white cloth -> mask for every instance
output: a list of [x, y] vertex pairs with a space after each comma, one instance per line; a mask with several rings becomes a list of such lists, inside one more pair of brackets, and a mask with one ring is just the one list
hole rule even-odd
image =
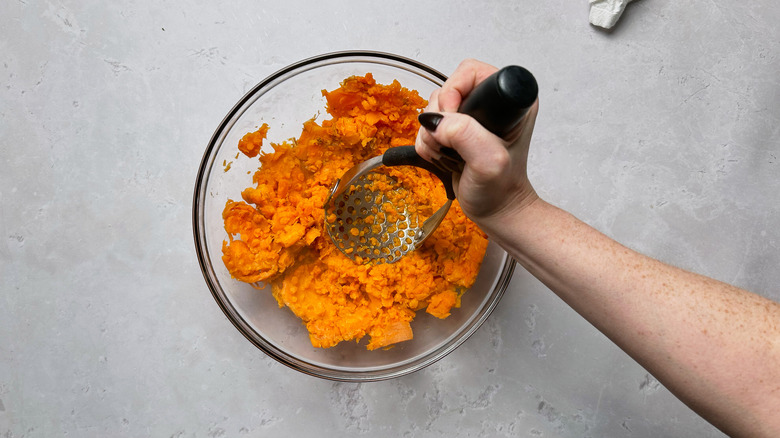
[[627, 4], [633, 0], [589, 0], [590, 4], [590, 12], [589, 19], [591, 24], [607, 29], [611, 28], [615, 25], [625, 9]]

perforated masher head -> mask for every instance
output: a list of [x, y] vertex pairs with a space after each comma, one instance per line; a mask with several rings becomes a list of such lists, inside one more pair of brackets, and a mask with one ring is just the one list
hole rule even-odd
[[[325, 204], [325, 227], [330, 237], [338, 249], [353, 260], [359, 262], [392, 263], [419, 247], [435, 230], [446, 215], [455, 197], [452, 185], [452, 172], [461, 170], [426, 161], [416, 153], [413, 145], [389, 148], [383, 155], [372, 158], [351, 168], [336, 182]], [[518, 66], [509, 66], [498, 71], [481, 82], [463, 101], [458, 111], [474, 118], [484, 127], [498, 136], [504, 137], [513, 132], [537, 98], [538, 88], [535, 78], [528, 70]], [[414, 166], [426, 169], [438, 177], [444, 185], [448, 200], [432, 215], [423, 221], [418, 216], [416, 206], [408, 205], [405, 189], [396, 185], [392, 177], [372, 171], [381, 165], [388, 166]], [[450, 158], [463, 165], [463, 161], [455, 151], [442, 149]], [[388, 191], [377, 187], [396, 187]]]

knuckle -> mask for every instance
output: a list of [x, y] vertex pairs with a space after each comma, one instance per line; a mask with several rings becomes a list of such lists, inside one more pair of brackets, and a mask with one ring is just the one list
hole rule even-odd
[[456, 117], [449, 117], [446, 124], [444, 122], [444, 134], [446, 138], [450, 139], [451, 146], [455, 146], [465, 144], [474, 136], [473, 129], [470, 129], [470, 121], [474, 120], [467, 117], [460, 116]]
[[466, 67], [468, 67], [482, 64], [481, 62], [474, 58], [465, 58], [460, 64], [459, 66]]
[[501, 148], [502, 149], [493, 149], [492, 152], [488, 152], [480, 159], [469, 163], [473, 171], [487, 181], [495, 180], [507, 174], [506, 171], [511, 165], [511, 159], [508, 153], [505, 149]]

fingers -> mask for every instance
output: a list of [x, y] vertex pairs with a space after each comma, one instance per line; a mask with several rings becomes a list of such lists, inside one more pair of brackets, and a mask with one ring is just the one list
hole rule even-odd
[[[464, 98], [481, 82], [497, 70], [494, 66], [472, 59], [465, 59], [456, 69], [439, 90], [435, 90], [430, 97], [425, 112], [456, 112]], [[430, 134], [426, 129], [420, 128], [415, 145], [417, 153], [428, 161], [436, 161], [441, 160], [440, 145]]]
[[427, 107], [424, 110], [424, 112], [440, 112], [439, 103], [439, 99], [438, 97], [441, 91], [441, 88], [434, 90], [431, 94], [429, 98]]
[[425, 139], [424, 143], [429, 151], [433, 151], [443, 155], [442, 151], [437, 151], [435, 145], [451, 148], [458, 152], [463, 159], [472, 170], [489, 178], [508, 165], [510, 159], [507, 148], [507, 144], [500, 138], [488, 131], [472, 118], [466, 115], [458, 113], [445, 113], [443, 118], [434, 132], [428, 132], [422, 133]]
[[[463, 99], [469, 95], [478, 84], [497, 71], [496, 67], [474, 60], [463, 61], [440, 89], [433, 92], [425, 112], [433, 113], [419, 119], [423, 125], [419, 131], [415, 145], [418, 154], [435, 165], [452, 172], [453, 186], [463, 211], [471, 218], [486, 218], [536, 194], [527, 177], [527, 161], [530, 142], [538, 110], [538, 100], [534, 102], [520, 123], [502, 138], [490, 132], [472, 117], [457, 112]], [[456, 152], [465, 163], [453, 159], [448, 152]]]
[[426, 129], [421, 127], [416, 138], [415, 147], [416, 152], [423, 158], [432, 162], [441, 158], [441, 155], [439, 151], [440, 146]]
[[416, 147], [417, 153], [427, 160], [451, 169], [457, 173], [463, 172], [462, 163], [455, 162], [451, 163], [446, 152], [450, 148], [458, 153], [473, 174], [479, 179], [490, 180], [497, 177], [511, 167], [525, 167], [532, 134], [538, 110], [538, 99], [529, 109], [524, 118], [505, 140], [488, 131], [473, 118], [460, 113], [438, 113], [442, 116], [437, 117], [437, 124], [432, 126], [427, 122], [428, 129], [421, 128], [417, 138]]
[[434, 116], [435, 121], [431, 121], [430, 117], [424, 120], [421, 114], [420, 121], [423, 126], [419, 132], [417, 138], [415, 145], [417, 154], [441, 169], [453, 173], [461, 173], [464, 169], [465, 163], [454, 149], [447, 147], [443, 147], [435, 140], [431, 134], [436, 129], [436, 125], [443, 116], [439, 113], [425, 113], [422, 115]]
[[486, 78], [498, 70], [496, 67], [473, 59], [467, 59], [462, 62], [444, 84], [436, 97], [436, 104], [439, 111], [452, 112], [457, 111], [463, 98], [469, 94], [474, 87]]

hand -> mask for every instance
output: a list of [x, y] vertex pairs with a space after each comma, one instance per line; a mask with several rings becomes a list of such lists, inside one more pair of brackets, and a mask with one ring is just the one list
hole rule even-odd
[[527, 177], [527, 160], [530, 141], [538, 109], [538, 99], [532, 106], [516, 130], [505, 139], [500, 138], [489, 132], [471, 117], [456, 112], [462, 100], [482, 81], [495, 72], [497, 68], [475, 60], [463, 61], [441, 88], [432, 93], [426, 112], [437, 112], [444, 115], [433, 132], [421, 127], [416, 143], [416, 150], [419, 155], [432, 162], [442, 158], [441, 147], [454, 148], [466, 162], [463, 173], [453, 173], [453, 185], [460, 204], [467, 216], [478, 222], [497, 216], [517, 213], [538, 198]]
[[431, 95], [427, 111], [440, 112], [443, 116], [433, 130], [420, 129], [416, 145], [417, 154], [432, 161], [447, 162], [440, 151], [442, 147], [455, 148], [466, 162], [463, 172], [453, 174], [453, 185], [463, 211], [520, 264], [649, 371], [666, 387], [697, 412], [730, 436], [780, 437], [780, 366], [780, 304], [744, 290], [670, 266], [626, 248], [568, 213], [539, 199], [527, 177], [528, 149], [538, 109], [538, 101], [534, 103], [517, 130], [504, 139], [494, 136], [470, 117], [456, 112], [463, 98], [496, 69], [479, 61], [469, 60], [462, 63], [440, 89]]

